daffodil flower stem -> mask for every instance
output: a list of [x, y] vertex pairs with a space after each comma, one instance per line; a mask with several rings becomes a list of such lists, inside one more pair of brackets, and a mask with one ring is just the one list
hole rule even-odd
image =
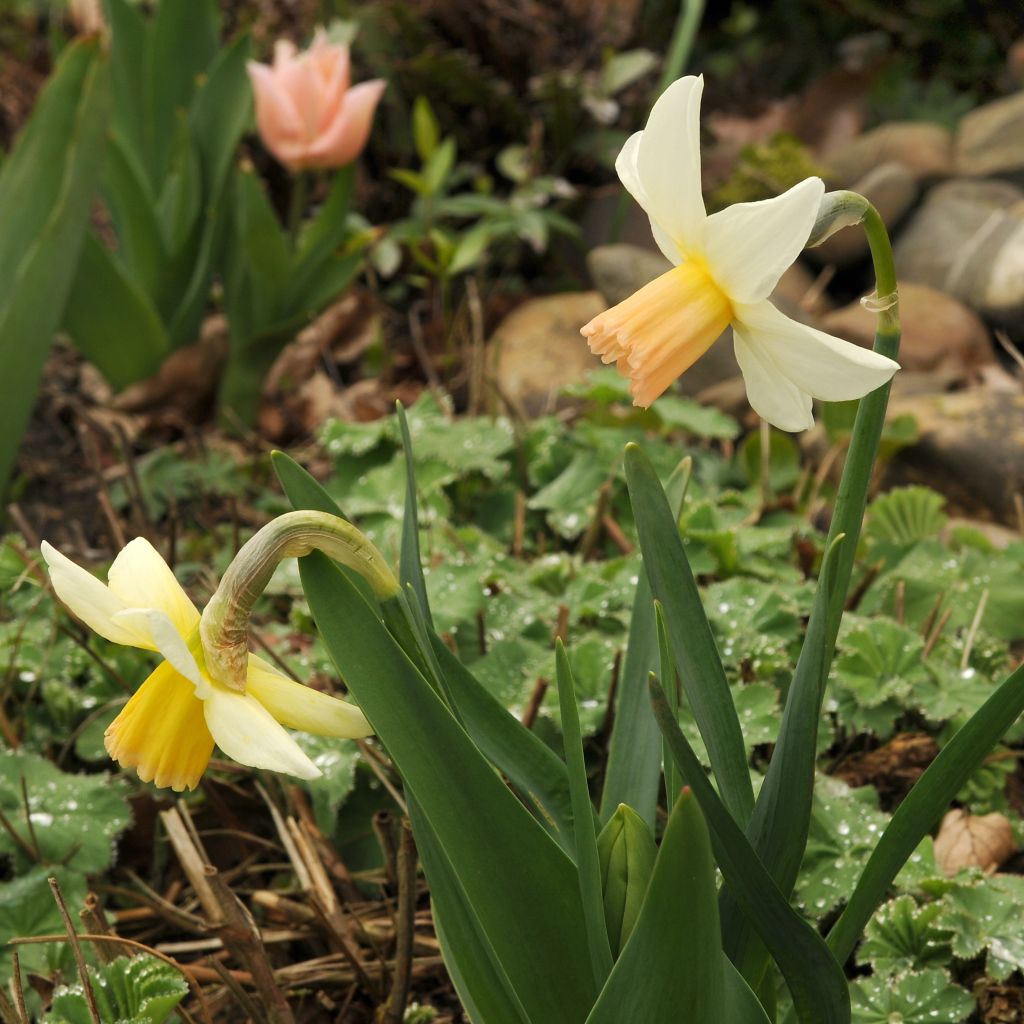
[[[837, 565], [828, 602], [826, 640], [830, 652], [834, 646], [848, 589], [874, 467], [884, 424], [891, 384], [886, 383], [860, 400], [826, 546], [826, 551], [840, 533], [846, 537], [837, 554]], [[895, 360], [899, 352], [900, 329], [897, 280], [892, 248], [884, 223], [874, 206], [867, 202], [862, 222], [869, 244], [875, 275], [878, 314], [874, 351]]]
[[322, 512], [303, 510], [281, 515], [259, 530], [239, 551], [223, 576], [217, 590], [204, 610], [199, 629], [207, 670], [215, 681], [244, 693], [248, 653], [248, 623], [253, 604], [265, 589], [278, 565], [284, 558], [305, 556], [316, 549], [356, 572], [366, 580], [376, 597], [382, 602], [400, 595], [400, 586], [382, 555], [358, 529], [344, 519]]
[[[792, 892], [806, 846], [812, 800], [817, 728], [838, 632], [848, 592], [873, 471], [883, 429], [890, 388], [888, 382], [860, 400], [829, 531], [824, 550], [831, 553], [829, 572], [821, 575], [801, 653], [785, 705], [777, 744], [746, 832], [758, 854], [784, 893]], [[867, 235], [875, 271], [878, 320], [873, 350], [892, 359], [898, 355], [900, 332], [896, 276], [890, 240], [876, 209], [858, 196], [859, 219]], [[734, 902], [726, 892], [722, 905], [723, 936], [731, 960], [756, 990], [767, 963], [767, 952], [747, 922], [743, 921]], [[833, 212], [844, 216], [846, 207], [835, 206]]]

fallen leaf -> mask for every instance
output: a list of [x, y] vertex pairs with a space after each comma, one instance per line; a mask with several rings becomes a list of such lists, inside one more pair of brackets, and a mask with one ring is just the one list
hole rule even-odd
[[976, 867], [988, 873], [993, 872], [1017, 850], [1010, 821], [998, 811], [977, 817], [962, 809], [955, 809], [945, 814], [934, 842], [935, 860], [947, 877], [952, 877], [962, 868]]

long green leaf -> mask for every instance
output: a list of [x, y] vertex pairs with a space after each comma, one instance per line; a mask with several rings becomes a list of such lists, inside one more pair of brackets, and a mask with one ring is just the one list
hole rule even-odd
[[[436, 635], [431, 635], [435, 660], [440, 664], [465, 726], [480, 750], [510, 781], [515, 788], [540, 809], [540, 819], [569, 856], [575, 858], [572, 811], [565, 766], [549, 746], [511, 714], [505, 706], [484, 687]], [[324, 489], [312, 476], [285, 453], [276, 451], [271, 454], [274, 469], [293, 507], [313, 509], [345, 518], [343, 512]], [[350, 580], [364, 588], [364, 596], [373, 599], [362, 578], [350, 573]]]
[[[813, 795], [817, 738], [821, 704], [831, 660], [826, 632], [827, 622], [825, 614], [811, 615], [799, 662], [789, 693], [772, 760], [772, 766], [764, 782], [746, 833], [754, 850], [783, 893], [792, 892], [806, 846]], [[750, 921], [727, 886], [722, 891], [720, 905], [725, 950], [746, 980], [755, 987], [759, 984], [766, 962], [766, 952]], [[836, 566], [846, 539], [839, 533], [825, 552], [819, 575], [817, 593], [824, 602], [834, 583]], [[779, 822], [787, 822], [789, 829], [778, 828]]]
[[114, 133], [109, 141], [105, 160], [103, 191], [104, 199], [111, 212], [118, 239], [117, 260], [152, 303], [158, 293], [160, 276], [167, 254], [162, 228], [156, 215], [154, 199], [142, 167], [119, 133]]
[[[678, 721], [679, 708], [677, 676], [662, 605], [654, 601], [659, 653], [659, 667], [657, 675], [666, 691], [673, 714]], [[662, 764], [666, 793], [678, 793], [683, 784], [670, 753], [667, 743], [662, 739]]]
[[556, 640], [556, 678], [560, 705], [563, 739], [573, 813], [580, 892], [587, 932], [588, 947], [597, 987], [602, 987], [612, 968], [612, 957], [605, 917], [601, 871], [594, 825], [594, 814], [590, 796], [573, 676], [561, 638]]
[[[631, 613], [627, 644], [618, 687], [600, 813], [602, 822], [609, 820], [620, 804], [626, 804], [639, 814], [653, 830], [655, 825], [662, 753], [662, 740], [651, 710], [647, 686], [649, 673], [658, 669], [658, 649], [653, 600], [646, 571], [640, 571]], [[692, 460], [688, 458], [682, 461], [667, 481], [666, 492], [674, 516], [678, 517], [689, 482]]]
[[219, 40], [217, 4], [210, 0], [161, 0], [147, 29], [145, 54], [146, 152], [154, 189], [158, 189], [170, 165], [175, 142], [174, 126], [180, 112], [189, 107], [200, 76], [207, 68], [218, 49]]
[[226, 184], [230, 167], [239, 143], [251, 121], [252, 93], [245, 67], [251, 50], [248, 34], [241, 36], [217, 54], [206, 73], [194, 99], [190, 113], [190, 124], [197, 146], [202, 168], [205, 193], [209, 202], [219, 204]]
[[109, 122], [109, 67], [98, 40], [86, 39], [70, 45], [64, 52], [25, 129], [0, 171], [0, 340], [0, 375], [4, 388], [4, 400], [0, 404], [0, 488], [6, 483], [20, 439], [29, 418], [53, 333], [59, 325], [85, 237], [89, 210], [99, 179], [105, 133]]
[[531, 1024], [497, 958], [496, 954], [473, 911], [459, 880], [425, 816], [413, 800], [409, 801], [409, 810], [421, 862], [429, 880], [435, 928], [449, 974], [464, 1007], [474, 1024]]
[[828, 935], [828, 944], [838, 958], [844, 961], [850, 955], [870, 917], [885, 897], [895, 876], [923, 838], [937, 822], [969, 778], [981, 765], [999, 740], [1024, 711], [1024, 669], [1023, 665], [1008, 676], [944, 747], [898, 807], [866, 864], [844, 911]]
[[78, 269], [68, 299], [64, 319], [64, 327], [77, 347], [103, 374], [116, 391], [156, 372], [169, 351], [169, 341], [159, 317], [146, 296], [127, 275], [122, 265], [96, 237], [90, 234], [85, 240]]
[[654, 713], [680, 772], [698, 800], [714, 839], [715, 856], [726, 883], [733, 891], [786, 980], [798, 1018], [804, 1024], [850, 1024], [851, 1014], [848, 987], [843, 971], [822, 938], [793, 908], [765, 869], [749, 842], [709, 780], [699, 760], [679, 727], [664, 691], [652, 676], [650, 684]]
[[145, 142], [148, 130], [145, 100], [147, 20], [138, 8], [127, 0], [103, 0], [106, 20], [111, 32], [111, 78], [115, 100], [112, 112], [112, 125], [114, 132], [133, 154], [143, 168], [150, 191], [155, 191], [155, 186], [149, 175], [148, 165], [145, 161]]
[[426, 680], [387, 631], [382, 621], [345, 577], [324, 557], [314, 553], [300, 562], [302, 583], [315, 619], [334, 662], [398, 768], [408, 789], [427, 818], [531, 1024], [571, 1024], [583, 1021], [595, 997], [576, 871], [566, 856], [505, 785]]
[[654, 596], [663, 606], [674, 658], [691, 710], [703, 737], [723, 800], [736, 821], [745, 828], [755, 803], [743, 738], [728, 682], [680, 537], [676, 521], [654, 468], [636, 444], [629, 444], [625, 452], [626, 477], [644, 559], [644, 566]]
[[660, 847], [647, 893], [635, 926], [587, 1020], [587, 1024], [623, 1024], [630, 1021], [646, 1024], [677, 1024], [682, 1021], [704, 1024], [738, 1024], [726, 1018], [726, 992], [716, 895], [715, 867], [706, 823], [692, 791], [684, 790], [675, 804]]
[[400, 559], [400, 579], [403, 587], [411, 587], [417, 598], [428, 626], [433, 627], [424, 577], [420, 550], [416, 482], [412, 442], [404, 407], [400, 401], [395, 406], [400, 428], [406, 473], [406, 487]]

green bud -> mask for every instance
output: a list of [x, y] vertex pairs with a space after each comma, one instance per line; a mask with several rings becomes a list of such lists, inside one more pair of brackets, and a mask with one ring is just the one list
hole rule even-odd
[[597, 841], [602, 880], [606, 923], [613, 956], [617, 956], [628, 939], [637, 920], [653, 869], [657, 851], [654, 837], [644, 820], [631, 808], [624, 804], [620, 804], [599, 834]]

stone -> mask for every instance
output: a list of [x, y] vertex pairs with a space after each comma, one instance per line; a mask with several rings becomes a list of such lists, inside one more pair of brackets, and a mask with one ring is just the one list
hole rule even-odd
[[825, 155], [824, 160], [833, 173], [830, 177], [843, 187], [850, 187], [879, 165], [890, 162], [897, 162], [905, 166], [917, 181], [928, 181], [951, 176], [954, 168], [953, 134], [943, 126], [930, 122], [902, 122], [891, 122], [871, 130]]
[[896, 454], [887, 467], [883, 483], [885, 487], [914, 483], [928, 486], [948, 497], [951, 513], [992, 520], [1010, 527], [1018, 527], [1017, 497], [1024, 492], [1024, 396], [996, 392], [984, 387], [974, 387], [957, 392], [892, 399], [889, 416], [912, 415], [918, 423], [919, 440]]
[[958, 179], [934, 188], [897, 239], [895, 246], [896, 264], [902, 279], [928, 285], [958, 298], [992, 323], [1012, 330], [1024, 327], [1024, 217], [1014, 211], [1024, 194], [1012, 184], [1003, 181]]
[[560, 396], [560, 391], [569, 385], [581, 383], [589, 372], [601, 366], [599, 358], [593, 355], [580, 332], [581, 327], [606, 308], [606, 303], [598, 291], [566, 293], [531, 299], [519, 306], [503, 319], [487, 342], [487, 365], [492, 378], [497, 382], [500, 402], [509, 402], [516, 410], [531, 416], [543, 415], [567, 404]]
[[968, 113], [961, 121], [956, 139], [956, 172], [964, 176], [997, 176], [1024, 183], [1024, 90], [1020, 92], [986, 104]]
[[[877, 166], [852, 185], [852, 190], [862, 195], [874, 205], [891, 234], [916, 201], [919, 191], [918, 181], [913, 172], [901, 163], [892, 161]], [[837, 232], [809, 252], [822, 263], [845, 267], [869, 256], [869, 247], [866, 234], [860, 226], [853, 226]]]
[[[958, 300], [926, 285], [903, 282], [899, 286], [902, 335], [899, 361], [904, 371], [948, 372], [950, 384], [975, 378], [978, 367], [995, 361], [995, 355], [987, 328], [978, 315]], [[830, 333], [867, 348], [873, 345], [877, 317], [857, 301], [822, 317], [821, 327]]]

